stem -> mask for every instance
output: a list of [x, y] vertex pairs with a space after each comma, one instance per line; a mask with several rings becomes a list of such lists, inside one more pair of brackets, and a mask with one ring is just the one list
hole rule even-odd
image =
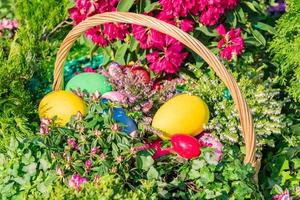
[[69, 25], [72, 23], [70, 22], [66, 19], [67, 20], [65, 20], [60, 23], [55, 27], [50, 32], [46, 34], [47, 33], [42, 34], [41, 40], [42, 38], [42, 40], [46, 40], [57, 31], [67, 25]]

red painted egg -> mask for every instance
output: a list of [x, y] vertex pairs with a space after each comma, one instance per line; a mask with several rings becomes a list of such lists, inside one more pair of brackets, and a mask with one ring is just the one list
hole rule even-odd
[[123, 69], [127, 69], [126, 68], [130, 70], [132, 74], [134, 74], [136, 76], [141, 76], [146, 84], [148, 84], [150, 81], [150, 76], [148, 72], [145, 68], [137, 66], [127, 65], [126, 64], [123, 68]]
[[171, 137], [171, 139], [172, 149], [179, 155], [182, 157], [189, 159], [191, 159], [199, 156], [200, 154], [200, 150], [201, 146], [197, 140], [197, 139], [189, 135], [181, 134], [176, 134]]
[[149, 145], [149, 149], [155, 149], [155, 152], [153, 156], [151, 156], [155, 159], [156, 159], [163, 156], [170, 154], [171, 154], [171, 150], [168, 148], [163, 148], [162, 146], [162, 142], [161, 140], [157, 140], [155, 141], [150, 144]]
[[132, 69], [131, 67], [131, 71], [134, 75], [138, 76], [141, 76], [145, 82], [146, 83], [148, 84], [150, 81], [150, 77], [148, 71], [146, 70], [142, 67], [133, 67]]

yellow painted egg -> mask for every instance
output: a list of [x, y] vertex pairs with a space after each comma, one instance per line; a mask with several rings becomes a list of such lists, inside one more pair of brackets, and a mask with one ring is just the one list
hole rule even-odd
[[202, 132], [204, 125], [208, 123], [209, 117], [209, 110], [207, 105], [200, 97], [187, 94], [181, 94], [172, 98], [162, 105], [156, 113], [153, 119], [152, 126], [157, 129], [161, 130], [165, 134], [161, 137], [164, 139], [169, 139], [172, 135], [180, 133], [181, 134], [185, 134], [195, 136]]
[[77, 115], [78, 111], [83, 115], [85, 115], [87, 111], [87, 108], [83, 100], [72, 92], [60, 90], [61, 91], [54, 91], [46, 95], [41, 101], [39, 105], [38, 111], [40, 119], [45, 118], [51, 119], [55, 117], [57, 117], [57, 119], [56, 123], [61, 126], [63, 126], [67, 124], [71, 118], [72, 115]]

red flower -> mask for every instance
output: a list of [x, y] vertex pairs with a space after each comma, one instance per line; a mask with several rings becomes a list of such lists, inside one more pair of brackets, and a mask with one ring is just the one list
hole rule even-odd
[[218, 43], [217, 47], [222, 50], [220, 54], [222, 58], [224, 58], [228, 60], [231, 60], [233, 56], [237, 56], [242, 54], [244, 49], [244, 41], [241, 35], [241, 30], [240, 28], [234, 29], [232, 29], [226, 33], [225, 27], [221, 24], [216, 29], [218, 33], [222, 36], [222, 38]]

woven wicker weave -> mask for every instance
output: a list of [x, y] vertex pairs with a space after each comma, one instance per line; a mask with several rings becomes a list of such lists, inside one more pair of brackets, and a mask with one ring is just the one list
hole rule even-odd
[[236, 81], [214, 54], [198, 40], [176, 27], [172, 25], [152, 17], [140, 14], [120, 12], [106, 12], [108, 13], [99, 14], [88, 18], [73, 28], [65, 38], [57, 54], [57, 58], [55, 63], [54, 76], [53, 90], [59, 90], [63, 89], [63, 65], [71, 47], [78, 37], [82, 35], [88, 29], [98, 25], [111, 22], [122, 23], [126, 23], [140, 25], [148, 27], [169, 35], [173, 37], [188, 47], [204, 59], [215, 72], [219, 78], [223, 81], [230, 91], [234, 102], [239, 113], [241, 126], [246, 149], [246, 154], [244, 160], [245, 163], [250, 163], [254, 166], [256, 166], [256, 159], [255, 155], [256, 151], [256, 136], [254, 130], [252, 118], [250, 111], [244, 98], [241, 93]]

